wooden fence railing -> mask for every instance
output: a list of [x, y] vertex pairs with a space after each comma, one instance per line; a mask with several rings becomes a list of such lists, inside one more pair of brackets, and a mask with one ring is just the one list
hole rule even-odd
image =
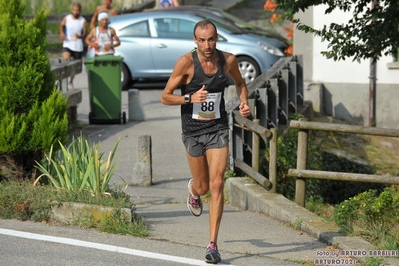
[[[243, 130], [250, 131], [252, 132], [252, 145], [248, 145], [247, 147], [250, 151], [252, 155], [252, 162], [251, 167], [240, 158], [235, 158], [234, 161], [235, 167], [239, 168], [250, 176], [254, 179], [261, 185], [266, 188], [270, 189], [271, 192], [276, 192], [276, 188], [277, 174], [276, 170], [277, 158], [277, 131], [274, 127], [270, 130], [259, 125], [259, 119], [250, 120], [241, 116], [237, 110], [232, 112], [235, 122], [236, 122], [235, 126]], [[260, 149], [260, 138], [262, 139], [264, 144], [269, 144], [271, 151], [272, 151], [270, 156], [269, 165], [270, 172], [269, 173], [269, 178], [265, 177], [259, 173], [259, 167], [260, 159], [259, 161]], [[232, 135], [233, 139], [236, 139], [237, 135]]]
[[82, 99], [82, 91], [78, 89], [68, 90], [67, 84], [67, 80], [70, 76], [78, 74], [82, 72], [82, 60], [68, 60], [61, 58], [51, 58], [50, 61], [51, 65], [51, 69], [55, 75], [58, 89], [63, 95], [67, 99], [69, 123], [72, 125], [76, 122], [77, 118], [77, 106], [81, 103]]
[[296, 178], [295, 202], [299, 205], [305, 207], [306, 179], [309, 178], [347, 181], [366, 182], [388, 184], [399, 184], [399, 177], [393, 176], [373, 175], [336, 172], [309, 170], [306, 169], [307, 159], [308, 135], [309, 130], [329, 131], [353, 134], [359, 134], [392, 137], [399, 137], [399, 130], [395, 129], [390, 129], [338, 124], [334, 124], [315, 122], [310, 122], [305, 119], [300, 121], [292, 120], [290, 123], [290, 128], [295, 128], [299, 129], [298, 136], [297, 169], [289, 169], [288, 176]]

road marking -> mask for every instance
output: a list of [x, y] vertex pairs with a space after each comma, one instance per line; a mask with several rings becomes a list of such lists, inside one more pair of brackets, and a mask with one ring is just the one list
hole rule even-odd
[[[181, 257], [173, 256], [150, 252], [127, 248], [117, 246], [84, 241], [68, 238], [51, 236], [31, 233], [0, 228], [0, 234], [5, 235], [29, 239], [44, 241], [69, 245], [84, 247], [107, 251], [120, 253], [154, 259], [163, 260], [172, 262], [176, 262], [184, 264], [193, 265], [210, 265], [204, 261]], [[220, 265], [227, 265], [225, 264], [217, 264]]]

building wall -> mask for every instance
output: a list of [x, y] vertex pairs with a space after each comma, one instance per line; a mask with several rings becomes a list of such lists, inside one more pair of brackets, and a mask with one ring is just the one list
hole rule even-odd
[[[350, 59], [343, 61], [336, 61], [327, 58], [320, 53], [326, 51], [328, 43], [322, 42], [321, 38], [312, 35], [295, 29], [294, 36], [294, 53], [303, 56], [304, 79], [305, 83], [304, 94], [305, 100], [313, 101], [314, 111], [325, 115], [329, 115], [364, 125], [368, 125], [369, 119], [369, 112], [370, 64], [370, 60], [364, 60], [357, 62]], [[390, 56], [384, 56], [377, 62], [376, 107], [376, 123], [377, 127], [393, 128], [399, 128], [399, 115], [395, 114], [399, 101], [399, 68], [397, 68], [397, 63], [393, 63], [393, 58]], [[317, 6], [298, 14], [297, 17], [304, 23], [316, 29], [321, 29], [324, 25], [328, 25], [332, 22], [339, 23], [345, 23], [350, 19], [351, 13], [347, 13], [337, 11], [330, 15], [325, 15], [325, 6]], [[391, 66], [396, 64], [396, 68]]]

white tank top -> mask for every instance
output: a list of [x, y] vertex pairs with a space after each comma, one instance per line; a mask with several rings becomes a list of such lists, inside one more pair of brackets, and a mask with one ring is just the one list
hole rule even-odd
[[107, 45], [112, 45], [113, 43], [113, 39], [111, 35], [111, 31], [109, 27], [106, 32], [100, 32], [98, 25], [96, 28], [96, 37], [98, 45], [98, 47], [95, 51], [95, 54], [100, 55], [110, 54], [114, 54], [114, 50], [112, 47], [110, 50], [106, 51], [104, 50], [104, 46]]
[[82, 52], [84, 47], [83, 46], [83, 39], [81, 38], [76, 38], [76, 32], [78, 35], [82, 35], [84, 27], [84, 23], [85, 19], [81, 16], [77, 19], [74, 19], [73, 15], [71, 14], [70, 14], [66, 16], [65, 33], [67, 39], [63, 41], [63, 47], [69, 48], [72, 51], [78, 52]]

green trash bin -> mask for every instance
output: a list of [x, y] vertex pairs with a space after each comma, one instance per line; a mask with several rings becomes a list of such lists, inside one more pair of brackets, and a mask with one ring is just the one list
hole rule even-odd
[[123, 59], [121, 56], [109, 55], [94, 56], [86, 60], [85, 64], [88, 71], [89, 97], [90, 106], [89, 121], [90, 124], [101, 124], [126, 123], [126, 113], [121, 111], [121, 94], [122, 90], [121, 79], [121, 68]]

